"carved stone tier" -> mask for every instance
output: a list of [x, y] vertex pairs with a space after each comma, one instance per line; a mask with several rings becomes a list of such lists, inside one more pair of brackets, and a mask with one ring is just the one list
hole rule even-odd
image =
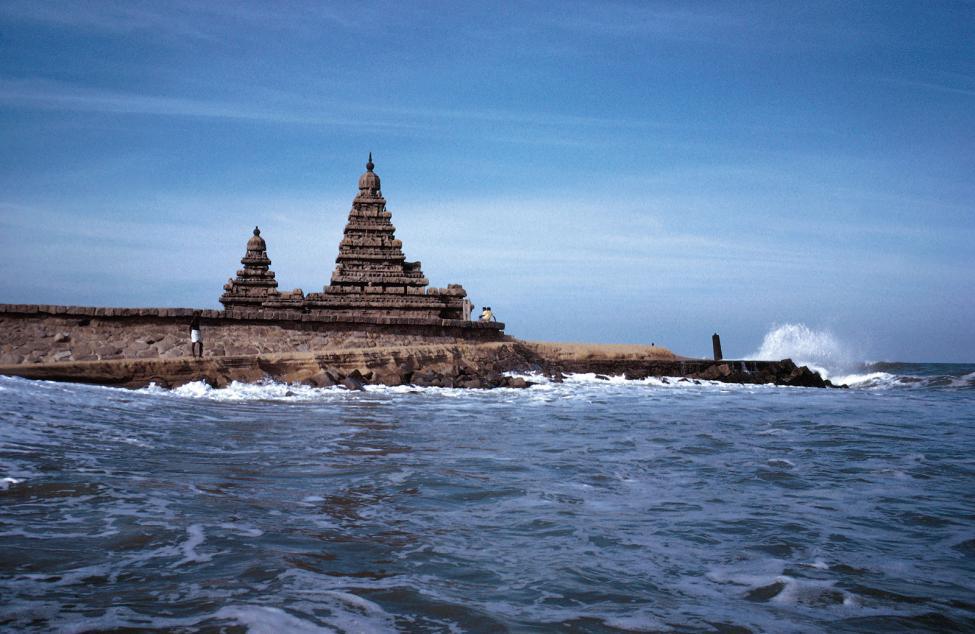
[[389, 316], [427, 318], [445, 318], [439, 315], [454, 313], [462, 299], [451, 295], [429, 294], [406, 294], [401, 287], [398, 292], [390, 288], [366, 287], [362, 292], [331, 292], [319, 294], [309, 294], [306, 298], [305, 304], [311, 311], [322, 310], [330, 314], [349, 316], [365, 315], [369, 314]]

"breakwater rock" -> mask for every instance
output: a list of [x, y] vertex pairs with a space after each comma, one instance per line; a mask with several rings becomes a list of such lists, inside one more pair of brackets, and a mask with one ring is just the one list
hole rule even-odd
[[730, 383], [753, 384], [772, 384], [802, 387], [837, 387], [818, 373], [805, 366], [798, 366], [790, 359], [777, 361], [727, 360], [717, 361], [676, 357], [668, 352], [657, 356], [633, 354], [557, 354], [552, 352], [552, 348], [561, 348], [560, 344], [530, 344], [535, 352], [543, 373], [556, 378], [565, 374], [586, 372], [604, 376], [622, 376], [631, 380], [638, 380], [650, 377], [678, 377], [689, 380], [708, 380]]
[[200, 359], [189, 357], [71, 361], [0, 366], [0, 374], [42, 379], [136, 388], [153, 384], [170, 389], [196, 380], [221, 388], [233, 381], [256, 382], [267, 379], [323, 387], [336, 385], [358, 390], [369, 384], [475, 388], [528, 387], [531, 380], [505, 375], [512, 372], [539, 372], [558, 382], [570, 373], [587, 372], [638, 379], [651, 376], [673, 377], [677, 380], [710, 380], [739, 383], [766, 383], [810, 387], [828, 387], [832, 385], [807, 368], [797, 366], [791, 361], [713, 361], [678, 358], [664, 349], [639, 346], [577, 346], [513, 341], [461, 344], [395, 346], [338, 349], [325, 351], [213, 356]]

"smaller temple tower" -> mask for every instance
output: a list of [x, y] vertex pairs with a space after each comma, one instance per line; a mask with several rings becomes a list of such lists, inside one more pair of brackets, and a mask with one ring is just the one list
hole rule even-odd
[[260, 309], [265, 302], [278, 296], [277, 285], [274, 272], [270, 270], [271, 261], [267, 256], [265, 240], [261, 237], [259, 227], [254, 227], [253, 236], [248, 240], [245, 254], [240, 261], [244, 268], [237, 271], [237, 279], [229, 279], [219, 300], [227, 310], [244, 309]]

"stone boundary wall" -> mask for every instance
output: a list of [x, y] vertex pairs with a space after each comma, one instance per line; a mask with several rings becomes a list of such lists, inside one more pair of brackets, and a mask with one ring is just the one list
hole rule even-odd
[[[0, 304], [0, 364], [41, 363], [119, 359], [175, 358], [190, 355], [189, 328], [194, 308], [123, 308], [44, 305]], [[503, 323], [395, 317], [343, 317], [303, 314], [286, 311], [236, 311], [200, 310], [205, 357], [290, 352], [314, 352], [328, 349], [496, 341], [504, 340]]]
[[205, 320], [332, 323], [403, 326], [430, 326], [476, 330], [503, 331], [505, 324], [501, 322], [488, 322], [427, 318], [365, 316], [335, 316], [310, 313], [306, 314], [285, 310], [240, 310], [226, 311], [210, 309], [176, 308], [160, 308], [156, 307], [142, 308], [71, 306], [61, 305], [11, 304], [0, 304], [0, 314], [39, 315], [63, 315], [73, 317], [117, 317], [121, 318], [144, 317], [186, 318], [187, 322], [198, 309]]

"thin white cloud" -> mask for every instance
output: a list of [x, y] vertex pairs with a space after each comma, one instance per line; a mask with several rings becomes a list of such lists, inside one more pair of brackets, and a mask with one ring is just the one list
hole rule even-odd
[[[0, 107], [121, 114], [209, 118], [230, 121], [378, 130], [389, 131], [417, 131], [449, 133], [445, 119], [460, 120], [510, 126], [509, 134], [501, 133], [496, 126], [490, 129], [490, 140], [498, 142], [584, 147], [608, 143], [566, 135], [567, 130], [622, 130], [661, 127], [657, 122], [544, 112], [522, 112], [491, 109], [467, 110], [365, 105], [361, 103], [322, 99], [310, 99], [279, 92], [262, 101], [223, 101], [180, 96], [157, 95], [87, 88], [68, 83], [41, 79], [0, 79]], [[516, 132], [534, 127], [559, 131], [553, 136], [527, 136]], [[465, 134], [479, 134], [473, 130], [467, 130]]]
[[63, 83], [40, 80], [0, 80], [0, 103], [15, 107], [124, 114], [142, 114], [183, 117], [198, 117], [247, 121], [259, 121], [277, 123], [366, 128], [402, 129], [416, 127], [404, 122], [347, 116], [333, 116], [326, 113], [293, 113], [283, 109], [264, 109], [248, 107], [242, 104], [186, 98], [85, 89]]
[[550, 24], [564, 29], [600, 35], [650, 35], [678, 39], [700, 40], [711, 37], [714, 30], [739, 29], [748, 22], [739, 15], [709, 11], [696, 10], [687, 5], [678, 4], [671, 7], [600, 2], [575, 2], [563, 6], [562, 10], [549, 14]]
[[249, 32], [283, 31], [313, 33], [325, 26], [349, 29], [357, 27], [355, 14], [319, 3], [291, 4], [285, 11], [275, 4], [221, 1], [217, 2], [198, 2], [190, 0], [171, 0], [165, 3], [142, 0], [106, 0], [95, 2], [9, 0], [0, 7], [0, 14], [8, 19], [45, 24], [84, 31], [148, 35], [169, 40], [216, 42], [247, 37]]
[[975, 89], [929, 82], [898, 79], [885, 79], [881, 79], [882, 82], [909, 88], [914, 88], [931, 91], [964, 95], [969, 96], [975, 96]]

